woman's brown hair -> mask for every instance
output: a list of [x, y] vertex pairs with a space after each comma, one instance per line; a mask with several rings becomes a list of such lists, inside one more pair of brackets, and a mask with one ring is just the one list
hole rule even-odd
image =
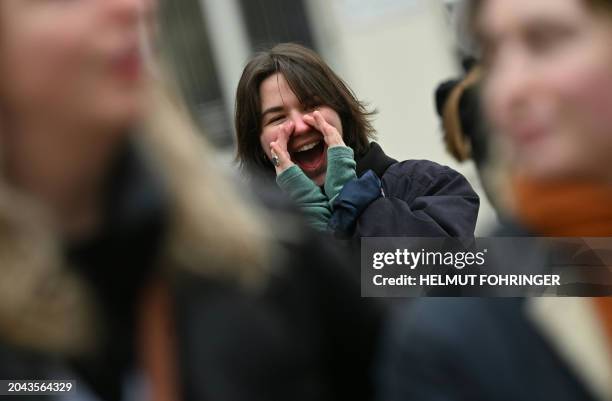
[[237, 159], [242, 167], [249, 171], [260, 170], [273, 171], [273, 167], [261, 148], [259, 137], [262, 129], [261, 112], [260, 85], [267, 78], [276, 73], [282, 74], [300, 102], [308, 106], [326, 105], [337, 112], [342, 122], [344, 142], [353, 149], [357, 158], [368, 150], [369, 139], [376, 135], [370, 120], [375, 111], [369, 111], [363, 103], [359, 101], [345, 82], [313, 51], [300, 45], [291, 43], [279, 44], [268, 50], [257, 53], [249, 62], [244, 70], [237, 88], [235, 111], [235, 124], [237, 139]]
[[442, 120], [444, 136], [444, 140], [447, 150], [457, 161], [462, 162], [473, 157], [471, 144], [469, 135], [464, 131], [461, 120], [461, 112], [460, 107], [461, 103], [461, 99], [467, 90], [475, 86], [480, 82], [481, 76], [481, 68], [475, 65], [467, 74], [454, 88], [450, 93], [442, 108]]

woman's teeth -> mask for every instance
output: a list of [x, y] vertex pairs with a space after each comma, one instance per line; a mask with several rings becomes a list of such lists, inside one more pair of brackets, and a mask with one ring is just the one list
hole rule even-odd
[[301, 147], [296, 150], [295, 153], [306, 151], [307, 151], [314, 148], [315, 147], [319, 144], [319, 142], [315, 142], [315, 143], [308, 144]]

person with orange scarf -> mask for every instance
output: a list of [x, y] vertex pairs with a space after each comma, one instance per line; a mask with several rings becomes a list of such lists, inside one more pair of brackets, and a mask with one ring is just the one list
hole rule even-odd
[[[487, 142], [496, 141], [502, 150], [505, 173], [506, 180], [495, 182], [496, 207], [511, 221], [503, 231], [504, 236], [586, 237], [612, 237], [612, 59], [612, 2], [596, 0], [473, 0], [468, 3], [466, 21], [481, 51], [481, 67], [478, 96], [481, 108], [475, 118], [486, 120]], [[557, 400], [612, 400], [612, 298], [605, 296], [580, 298], [440, 299], [423, 299], [398, 312], [389, 326], [381, 355], [378, 376], [378, 398], [385, 401], [434, 400]], [[455, 116], [454, 124], [449, 119], [452, 113], [444, 113], [445, 129], [456, 128], [444, 142], [465, 159], [473, 149], [473, 132], [466, 132], [465, 115]], [[447, 93], [454, 92], [443, 111], [461, 108], [461, 92], [475, 83], [462, 80]]]

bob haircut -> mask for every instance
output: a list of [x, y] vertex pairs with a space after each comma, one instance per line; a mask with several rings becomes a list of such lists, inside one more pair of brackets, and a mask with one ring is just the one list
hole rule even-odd
[[362, 156], [367, 151], [370, 139], [375, 137], [375, 132], [370, 119], [376, 112], [367, 110], [365, 104], [359, 101], [344, 81], [313, 51], [301, 45], [290, 43], [281, 43], [268, 50], [257, 53], [245, 67], [237, 88], [235, 110], [235, 124], [237, 140], [237, 159], [241, 167], [249, 172], [262, 171], [274, 172], [274, 168], [261, 147], [260, 136], [262, 129], [260, 86], [265, 79], [277, 73], [282, 74], [299, 101], [305, 106], [312, 107], [323, 105], [328, 106], [338, 113], [342, 123], [345, 144], [354, 150], [356, 157]]

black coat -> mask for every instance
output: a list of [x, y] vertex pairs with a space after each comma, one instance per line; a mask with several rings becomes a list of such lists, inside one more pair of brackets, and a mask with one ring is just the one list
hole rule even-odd
[[292, 259], [278, 275], [272, 277], [269, 287], [261, 295], [250, 295], [200, 279], [186, 278], [182, 284], [179, 296], [179, 330], [184, 386], [188, 400], [250, 401], [263, 400], [372, 400], [372, 369], [381, 316], [378, 305], [370, 299], [360, 298], [359, 277], [347, 268], [344, 256], [331, 251], [322, 236], [314, 232], [304, 243], [288, 245]]
[[431, 298], [415, 300], [408, 308], [400, 309], [382, 342], [384, 348], [382, 360], [378, 371], [379, 393], [378, 399], [382, 401], [533, 401], [546, 400], [569, 401], [595, 401], [586, 386], [581, 382], [567, 363], [537, 329], [527, 316], [524, 306], [525, 299], [515, 298], [492, 299], [480, 298]]
[[473, 236], [479, 209], [479, 198], [465, 178], [453, 169], [427, 160], [410, 160], [399, 162], [387, 156], [378, 144], [373, 142], [365, 155], [357, 159], [357, 175], [362, 178], [369, 169], [380, 178], [382, 190], [380, 196], [375, 197], [356, 217], [356, 223], [352, 233], [352, 237], [383, 236], [414, 236], [431, 237], [444, 236], [467, 237]]

